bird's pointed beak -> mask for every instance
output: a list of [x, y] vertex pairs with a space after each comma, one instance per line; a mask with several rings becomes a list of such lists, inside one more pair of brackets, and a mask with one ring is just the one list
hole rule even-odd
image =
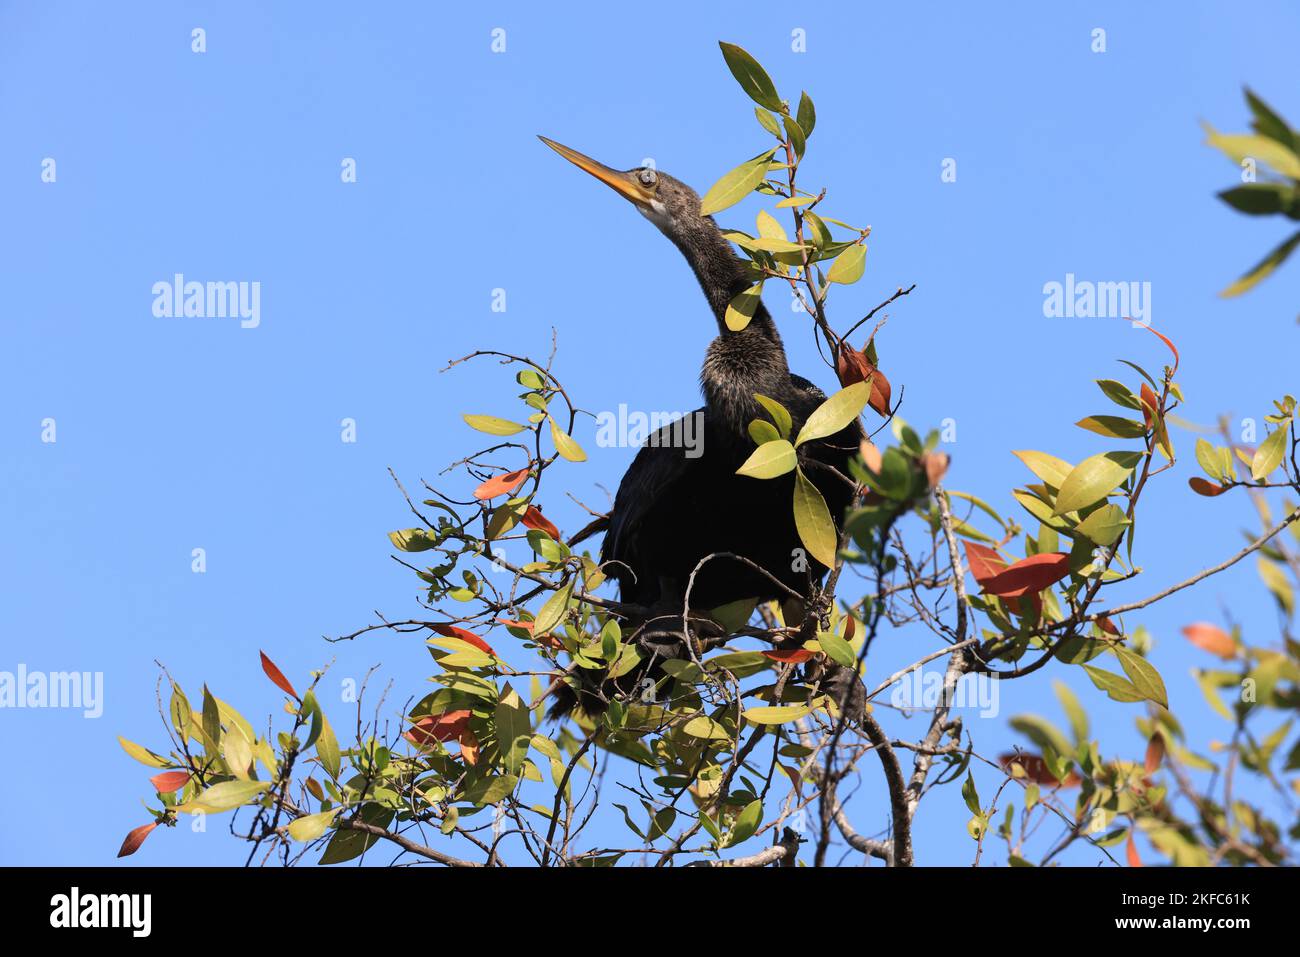
[[642, 186], [634, 174], [612, 169], [581, 153], [539, 134], [540, 140], [563, 157], [612, 188], [626, 199], [641, 206], [648, 205], [652, 194]]

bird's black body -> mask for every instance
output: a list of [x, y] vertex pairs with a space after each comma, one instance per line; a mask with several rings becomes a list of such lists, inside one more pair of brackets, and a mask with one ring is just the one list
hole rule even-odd
[[[645, 675], [662, 676], [653, 659], [683, 656], [685, 647], [664, 630], [681, 632], [683, 609], [706, 611], [743, 599], [787, 599], [790, 591], [805, 597], [827, 569], [804, 552], [793, 516], [794, 472], [769, 480], [735, 474], [757, 446], [748, 429], [753, 419], [771, 420], [755, 393], [783, 404], [793, 418], [792, 437], [827, 396], [815, 385], [791, 372], [774, 321], [760, 302], [744, 330], [730, 331], [723, 320], [729, 302], [753, 283], [753, 276], [710, 217], [699, 215], [700, 198], [680, 181], [652, 170], [613, 171], [549, 140], [552, 147], [626, 196], [678, 246], [700, 282], [720, 332], [708, 348], [700, 377], [705, 406], [693, 414], [703, 442], [688, 449], [670, 425], [652, 436], [638, 453], [618, 488], [600, 558], [607, 574], [619, 581], [621, 602], [648, 608], [646, 620], [625, 622], [624, 633], [643, 631], [642, 653], [652, 660], [645, 673], [634, 672], [617, 683], [583, 683], [580, 699], [586, 711], [603, 711], [608, 696], [638, 687]], [[856, 420], [838, 434], [800, 447], [800, 468], [821, 493], [838, 526], [854, 492], [846, 464], [857, 452], [863, 432]], [[568, 713], [580, 697], [568, 686], [557, 689], [552, 715]], [[729, 557], [710, 556], [743, 556], [767, 574]], [[663, 621], [674, 622], [666, 629], [655, 624]]]

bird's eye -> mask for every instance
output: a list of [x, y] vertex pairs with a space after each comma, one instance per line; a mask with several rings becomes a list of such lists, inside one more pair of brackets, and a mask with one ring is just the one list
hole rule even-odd
[[655, 171], [649, 168], [645, 168], [640, 171], [639, 176], [640, 182], [644, 185], [648, 187], [654, 186], [657, 181], [657, 177]]

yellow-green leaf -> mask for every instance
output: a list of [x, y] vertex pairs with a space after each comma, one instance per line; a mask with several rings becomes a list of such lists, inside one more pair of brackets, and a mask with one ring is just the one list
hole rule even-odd
[[794, 517], [799, 536], [808, 553], [828, 569], [834, 566], [838, 542], [836, 529], [824, 499], [816, 486], [804, 476], [801, 470], [796, 469], [796, 478], [793, 501]]
[[333, 818], [342, 808], [337, 807], [330, 810], [298, 818], [288, 826], [288, 833], [291, 838], [300, 842], [311, 842], [326, 832]]
[[865, 244], [855, 244], [846, 249], [836, 257], [826, 275], [827, 281], [845, 284], [850, 284], [859, 280], [864, 273], [867, 248]]
[[797, 460], [794, 446], [787, 440], [778, 438], [758, 446], [741, 467], [737, 470], [737, 474], [762, 479], [770, 479], [784, 474], [795, 468]]
[[811, 713], [811, 708], [805, 704], [798, 705], [770, 706], [760, 706], [744, 710], [741, 715], [751, 723], [767, 725], [782, 724], [806, 716]]
[[726, 308], [724, 316], [725, 325], [729, 330], [738, 332], [746, 328], [752, 319], [756, 310], [761, 302], [762, 283], [760, 282], [746, 289], [731, 299]]
[[1269, 275], [1288, 258], [1300, 242], [1300, 231], [1297, 231], [1277, 246], [1245, 274], [1220, 292], [1219, 297], [1230, 298], [1248, 291]]
[[497, 436], [509, 436], [525, 430], [526, 426], [494, 416], [470, 414], [463, 414], [463, 418], [467, 424], [478, 431]]
[[247, 803], [270, 787], [270, 782], [243, 780], [235, 780], [218, 783], [208, 788], [186, 804], [179, 806], [178, 810], [189, 812], [201, 811], [210, 813], [228, 810], [242, 806]]
[[1108, 452], [1089, 457], [1074, 468], [1061, 484], [1053, 512], [1057, 516], [1089, 506], [1106, 497], [1130, 475], [1141, 458], [1141, 454], [1134, 452]]
[[782, 438], [789, 438], [792, 428], [792, 417], [782, 404], [764, 395], [755, 393], [754, 398], [771, 416]]
[[1011, 453], [1021, 459], [1031, 472], [1049, 486], [1055, 489], [1059, 489], [1066, 478], [1074, 468], [1070, 463], [1044, 452], [1029, 450], [1016, 450]]
[[129, 756], [148, 767], [163, 768], [167, 767], [169, 762], [164, 758], [145, 748], [118, 735], [119, 743]]
[[1285, 445], [1288, 433], [1285, 426], [1280, 426], [1270, 433], [1257, 448], [1251, 463], [1251, 471], [1254, 481], [1261, 481], [1270, 474], [1281, 464], [1285, 451]]
[[707, 216], [732, 206], [741, 201], [763, 181], [767, 173], [769, 161], [775, 152], [775, 148], [764, 152], [728, 172], [708, 190], [701, 202], [700, 215]]
[[856, 420], [866, 405], [872, 390], [872, 383], [863, 380], [843, 388], [827, 399], [807, 418], [795, 442], [796, 446], [837, 433]]
[[566, 460], [574, 462], [581, 462], [587, 459], [586, 453], [574, 439], [558, 426], [553, 417], [548, 417], [550, 421], [551, 436], [557, 451]]
[[1109, 547], [1131, 523], [1121, 508], [1110, 502], [1094, 511], [1075, 528], [1075, 532], [1100, 546]]

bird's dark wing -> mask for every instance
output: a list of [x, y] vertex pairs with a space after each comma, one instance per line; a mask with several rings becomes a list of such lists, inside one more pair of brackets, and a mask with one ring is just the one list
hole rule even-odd
[[[652, 571], [640, 561], [647, 551], [646, 538], [655, 534], [653, 519], [657, 509], [673, 498], [675, 489], [689, 476], [700, 459], [689, 457], [681, 439], [683, 419], [655, 431], [645, 442], [625, 474], [618, 489], [601, 551], [601, 562], [618, 562], [633, 569], [637, 576]], [[695, 419], [693, 435], [702, 442], [704, 409], [688, 414]], [[622, 582], [631, 581], [627, 568], [619, 566], [608, 569], [608, 573]]]

